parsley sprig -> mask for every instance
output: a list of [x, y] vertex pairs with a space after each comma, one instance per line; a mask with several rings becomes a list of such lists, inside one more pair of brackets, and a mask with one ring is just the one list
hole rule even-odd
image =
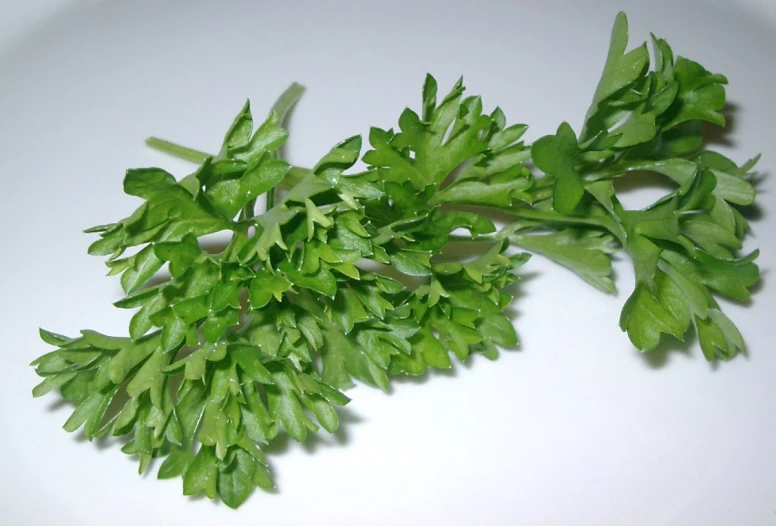
[[[531, 146], [532, 160], [552, 181], [552, 197], [533, 206], [562, 216], [572, 228], [541, 237], [523, 236], [522, 225], [513, 226], [512, 242], [543, 254], [571, 268], [588, 281], [608, 292], [614, 291], [607, 254], [613, 251], [611, 240], [632, 259], [636, 279], [635, 290], [625, 303], [619, 324], [637, 348], [647, 351], [656, 347], [665, 332], [683, 341], [691, 325], [695, 330], [706, 359], [730, 359], [745, 348], [741, 335], [714, 298], [714, 294], [746, 302], [750, 289], [758, 280], [757, 251], [741, 256], [742, 240], [750, 228], [741, 210], [754, 203], [753, 170], [757, 157], [740, 166], [717, 152], [703, 149], [703, 122], [724, 126], [725, 76], [710, 73], [699, 64], [685, 58], [676, 58], [666, 41], [653, 37], [655, 62], [651, 70], [646, 44], [627, 52], [628, 28], [625, 14], [616, 18], [607, 62], [579, 137], [564, 122], [554, 135], [540, 138]], [[613, 181], [632, 172], [652, 172], [664, 175], [677, 188], [643, 210], [625, 210], [617, 198]]]
[[[143, 202], [128, 218], [87, 230], [99, 234], [88, 253], [105, 257], [111, 275], [119, 275], [126, 296], [114, 305], [134, 311], [127, 336], [115, 337], [88, 330], [73, 339], [41, 329], [42, 339], [57, 348], [32, 362], [43, 381], [32, 392], [37, 397], [55, 389], [77, 406], [64, 426], [67, 431], [82, 429], [86, 437], [125, 436], [124, 453], [138, 456], [140, 473], [160, 458], [159, 478], [182, 477], [184, 495], [203, 494], [237, 508], [256, 487], [272, 488], [272, 477], [262, 448], [283, 432], [301, 442], [321, 428], [333, 433], [339, 426], [337, 408], [350, 402], [342, 392], [358, 381], [386, 390], [393, 376], [451, 367], [451, 356], [464, 361], [474, 352], [495, 359], [499, 348], [517, 345], [517, 334], [506, 311], [517, 276], [513, 273], [535, 252], [565, 266], [602, 291], [614, 293], [610, 256], [620, 250], [632, 258], [637, 282], [623, 309], [620, 325], [640, 350], [653, 349], [664, 332], [683, 339], [692, 326], [707, 359], [729, 359], [744, 348], [741, 335], [715, 299], [716, 294], [743, 302], [758, 279], [755, 253], [741, 256], [742, 240], [749, 228], [741, 210], [754, 202], [753, 160], [740, 166], [718, 153], [703, 149], [703, 122], [724, 125], [725, 78], [673, 53], [665, 40], [653, 38], [655, 60], [651, 68], [646, 44], [627, 52], [627, 20], [618, 15], [602, 77], [579, 135], [565, 122], [553, 134], [526, 145], [524, 124], [509, 124], [500, 108], [485, 112], [480, 97], [466, 95], [461, 79], [441, 98], [434, 77], [424, 80], [421, 111], [404, 110], [395, 129], [371, 128], [364, 155], [360, 135], [338, 142], [311, 170], [292, 166], [281, 155], [287, 114], [304, 89], [295, 83], [283, 94], [265, 119], [257, 124], [247, 103], [234, 119], [216, 156], [151, 137], [149, 145], [198, 164], [197, 170], [179, 180], [159, 167], [127, 171], [123, 190]], [[644, 170], [665, 175], [677, 188], [644, 210], [626, 210], [616, 196], [615, 179]], [[226, 247], [207, 251], [199, 238], [222, 231], [231, 236]], [[474, 242], [477, 249], [464, 259], [451, 246]], [[506, 214], [514, 219], [504, 226], [494, 219]], [[255, 206], [262, 195], [267, 208], [258, 214]], [[352, 170], [359, 158], [366, 168]]]

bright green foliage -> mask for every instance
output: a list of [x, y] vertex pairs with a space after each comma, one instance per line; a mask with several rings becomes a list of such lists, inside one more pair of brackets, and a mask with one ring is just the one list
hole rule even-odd
[[[131, 435], [124, 452], [139, 456], [141, 473], [153, 458], [163, 458], [159, 478], [183, 477], [184, 494], [204, 493], [236, 508], [254, 488], [273, 485], [261, 447], [283, 431], [299, 442], [321, 428], [334, 433], [339, 424], [336, 408], [350, 401], [340, 391], [358, 381], [387, 390], [392, 374], [421, 374], [429, 367], [450, 368], [450, 352], [462, 360], [475, 351], [495, 358], [496, 345], [513, 346], [518, 342], [513, 327], [503, 311], [512, 297], [504, 290], [517, 279], [511, 272], [525, 257], [504, 255], [507, 243], [494, 239], [478, 259], [461, 264], [438, 260], [454, 229], [466, 229], [473, 239], [496, 232], [493, 222], [478, 214], [449, 209], [456, 203], [485, 203], [495, 194], [508, 206], [531, 178], [521, 164], [528, 151], [518, 140], [525, 127], [505, 129], [503, 115], [482, 116], [473, 99], [460, 99], [460, 84], [442, 105], [428, 109], [434, 115], [457, 123], [460, 138], [397, 146], [410, 137], [399, 133], [381, 147], [398, 155], [422, 152], [424, 161], [411, 169], [418, 179], [385, 176], [401, 169], [391, 165], [370, 166], [362, 173], [343, 175], [360, 157], [361, 139], [357, 136], [338, 143], [315, 167], [288, 183], [291, 167], [276, 154], [286, 137], [276, 110], [256, 130], [247, 104], [236, 118], [217, 157], [206, 156], [195, 172], [179, 181], [159, 168], [128, 171], [124, 189], [144, 202], [128, 219], [89, 230], [101, 234], [89, 252], [107, 256], [111, 274], [119, 274], [127, 295], [115, 306], [134, 310], [127, 337], [111, 337], [88, 331], [74, 340], [42, 331], [43, 340], [59, 348], [33, 363], [45, 380], [35, 391], [36, 397], [56, 388], [78, 406], [64, 427], [71, 432], [83, 427], [86, 437]], [[198, 239], [219, 230], [231, 233], [231, 240], [222, 248], [207, 251]], [[440, 192], [444, 178], [465, 162], [471, 169]], [[266, 192], [272, 193], [266, 213], [253, 215], [254, 200]], [[170, 278], [150, 282], [165, 264]], [[378, 162], [373, 150], [364, 156], [366, 162]], [[517, 183], [503, 173], [519, 173]], [[469, 132], [474, 113], [477, 131]], [[280, 195], [281, 182], [289, 190]], [[122, 257], [132, 247], [134, 255]]]
[[[716, 294], [744, 302], [758, 277], [755, 255], [739, 255], [748, 226], [741, 209], [753, 203], [752, 161], [740, 167], [718, 153], [702, 150], [702, 121], [724, 125], [725, 79], [686, 59], [675, 59], [666, 41], [654, 39], [656, 61], [652, 70], [646, 45], [627, 52], [627, 20], [620, 14], [615, 23], [609, 55], [581, 134], [563, 122], [554, 134], [527, 145], [521, 141], [526, 125], [509, 125], [501, 109], [484, 112], [480, 97], [465, 97], [461, 80], [439, 101], [435, 78], [426, 76], [420, 113], [407, 108], [398, 119], [398, 131], [371, 128], [369, 150], [362, 156], [360, 135], [339, 142], [310, 170], [290, 166], [277, 152], [288, 136], [282, 123], [302, 89], [294, 84], [256, 127], [248, 104], [238, 113], [215, 157], [152, 138], [149, 144], [200, 164], [194, 172], [179, 180], [160, 168], [129, 170], [124, 181], [124, 191], [143, 200], [138, 210], [123, 220], [88, 230], [100, 234], [88, 252], [106, 257], [110, 273], [118, 275], [127, 296], [114, 305], [134, 311], [126, 338], [85, 331], [74, 339], [41, 330], [42, 339], [57, 349], [32, 362], [43, 381], [32, 391], [36, 397], [56, 389], [77, 407], [64, 426], [67, 431], [82, 429], [86, 437], [128, 436], [123, 452], [138, 456], [140, 472], [160, 457], [159, 478], [182, 477], [184, 495], [203, 494], [237, 508], [256, 487], [272, 488], [272, 476], [261, 448], [283, 432], [301, 442], [320, 428], [334, 433], [340, 425], [336, 408], [350, 402], [342, 392], [357, 381], [387, 390], [392, 375], [424, 373], [428, 367], [446, 368], [476, 352], [495, 359], [498, 349], [518, 345], [517, 334], [504, 309], [511, 303], [516, 270], [529, 256], [509, 249], [513, 244], [562, 264], [602, 291], [613, 293], [611, 254], [622, 248], [633, 260], [637, 285], [623, 308], [620, 324], [638, 349], [654, 349], [664, 332], [682, 339], [693, 326], [707, 359], [730, 358], [744, 348], [742, 337], [715, 300]], [[625, 210], [617, 198], [613, 180], [630, 172], [659, 172], [675, 183], [676, 189], [644, 210]], [[218, 231], [231, 237], [223, 247], [207, 248], [200, 238]], [[506, 212], [516, 219], [499, 231], [494, 220]], [[450, 245], [464, 242], [472, 247], [464, 259]], [[256, 199], [266, 194], [265, 212], [255, 214]], [[359, 158], [367, 168], [352, 173]]]
[[[757, 252], [744, 256], [739, 255], [743, 238], [749, 228], [741, 209], [754, 203], [755, 190], [750, 181], [756, 158], [740, 167], [719, 153], [701, 149], [703, 121], [724, 126], [725, 77], [710, 73], [694, 61], [675, 57], [665, 40], [653, 38], [655, 63], [651, 70], [646, 44], [626, 53], [628, 34], [626, 17], [619, 14], [615, 23], [609, 55], [583, 129], [578, 138], [565, 122], [555, 135], [541, 138], [532, 145], [532, 157], [537, 166], [553, 179], [552, 209], [578, 228], [578, 221], [598, 222], [598, 233], [577, 233], [573, 243], [557, 234], [535, 238], [512, 236], [513, 241], [566, 265], [599, 288], [613, 290], [605, 257], [613, 248], [598, 244], [605, 239], [616, 239], [633, 261], [636, 278], [635, 290], [623, 307], [620, 323], [638, 349], [647, 350], [657, 347], [664, 332], [682, 340], [693, 325], [706, 358], [729, 359], [743, 349], [743, 341], [735, 326], [721, 311], [712, 294], [718, 294], [740, 302], [749, 299], [749, 288], [758, 281]], [[675, 184], [677, 189], [644, 210], [624, 210], [614, 192], [613, 179], [631, 173], [655, 172], [663, 175]]]

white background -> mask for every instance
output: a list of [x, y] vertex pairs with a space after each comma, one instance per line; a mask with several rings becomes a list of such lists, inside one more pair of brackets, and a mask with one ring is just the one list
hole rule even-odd
[[[260, 113], [290, 81], [302, 81], [309, 89], [294, 115], [288, 152], [292, 163], [310, 165], [336, 142], [371, 125], [392, 126], [403, 106], [418, 104], [423, 76], [429, 70], [447, 87], [462, 73], [471, 93], [481, 93], [488, 108], [499, 103], [511, 121], [531, 123], [530, 140], [553, 130], [562, 119], [578, 128], [600, 73], [615, 12], [627, 10], [635, 43], [653, 32], [668, 39], [674, 50], [730, 77], [729, 99], [734, 105], [730, 143], [721, 148], [740, 162], [762, 151], [761, 171], [774, 173], [776, 15], [767, 2], [469, 2], [278, 2], [128, 1], [72, 2], [0, 2], [0, 224], [3, 246], [0, 279], [3, 350], [0, 408], [3, 414], [0, 524], [13, 525], [338, 524], [700, 525], [776, 525], [776, 352], [772, 343], [774, 300], [771, 284], [776, 232], [772, 178], [764, 183], [752, 246], [760, 245], [764, 284], [751, 305], [727, 307], [748, 342], [749, 355], [716, 367], [705, 362], [695, 344], [641, 356], [617, 327], [619, 311], [631, 288], [632, 274], [626, 261], [617, 263], [618, 297], [604, 297], [567, 271], [534, 258], [520, 273], [527, 276], [514, 308], [523, 350], [505, 352], [497, 362], [475, 359], [451, 373], [395, 383], [389, 394], [357, 386], [339, 434], [304, 446], [283, 442], [270, 450], [279, 490], [273, 494], [258, 492], [237, 512], [206, 500], [181, 497], [181, 482], [136, 476], [136, 464], [112, 446], [98, 447], [59, 429], [70, 412], [53, 395], [35, 400], [28, 394], [38, 379], [26, 364], [47, 350], [35, 335], [38, 325], [72, 335], [82, 328], [124, 334], [129, 313], [109, 307], [121, 294], [116, 278], [106, 278], [102, 261], [84, 253], [90, 240], [80, 229], [124, 217], [138, 202], [121, 194], [121, 179], [125, 168], [157, 164], [183, 174], [189, 167], [143, 148], [143, 139], [152, 133], [211, 151], [246, 96]], [[644, 192], [625, 196], [631, 204], [645, 200]]]

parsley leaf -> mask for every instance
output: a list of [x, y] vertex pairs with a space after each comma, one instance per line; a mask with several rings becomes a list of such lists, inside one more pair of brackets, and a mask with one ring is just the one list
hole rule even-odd
[[[369, 149], [362, 155], [362, 137], [355, 135], [337, 143], [309, 170], [284, 161], [279, 150], [289, 136], [283, 124], [303, 88], [295, 83], [282, 95], [264, 120], [256, 121], [247, 102], [233, 120], [216, 156], [151, 137], [148, 145], [199, 164], [193, 172], [179, 179], [158, 167], [128, 170], [123, 190], [143, 202], [128, 218], [86, 230], [99, 236], [88, 253], [106, 257], [110, 275], [118, 275], [126, 295], [114, 306], [134, 310], [126, 336], [110, 336], [86, 329], [74, 339], [41, 329], [41, 340], [56, 348], [31, 363], [43, 381], [32, 390], [35, 397], [57, 390], [76, 407], [63, 426], [69, 433], [81, 429], [86, 437], [127, 436], [124, 452], [137, 457], [140, 473], [160, 457], [159, 478], [181, 478], [185, 495], [203, 494], [236, 509], [258, 488], [275, 487], [263, 447], [283, 433], [300, 442], [321, 430], [334, 434], [341, 425], [337, 409], [351, 400], [341, 392], [359, 382], [386, 390], [395, 375], [416, 375], [480, 354], [492, 360], [519, 341], [508, 311], [519, 269], [533, 252], [562, 265], [605, 293], [615, 293], [611, 257], [620, 250], [634, 263], [635, 285], [621, 312], [620, 326], [639, 350], [655, 349], [665, 333], [683, 340], [694, 329], [706, 359], [730, 359], [745, 348], [742, 335], [722, 310], [717, 297], [746, 301], [759, 277], [756, 251], [742, 255], [743, 239], [750, 229], [743, 211], [756, 199], [754, 160], [741, 164], [703, 147], [703, 121], [723, 126], [726, 79], [685, 58], [676, 58], [666, 41], [653, 37], [654, 64], [644, 44], [628, 52], [628, 21], [622, 13], [615, 20], [608, 57], [580, 133], [563, 121], [554, 133], [526, 145], [524, 124], [510, 124], [500, 107], [486, 112], [480, 96], [466, 96], [462, 78], [440, 101], [436, 79], [426, 76], [418, 111], [406, 108], [399, 117], [397, 130], [372, 127], [368, 136]], [[674, 184], [674, 189], [643, 210], [627, 210], [618, 199], [614, 180], [645, 172], [661, 174]], [[199, 238], [219, 231], [231, 236], [226, 246], [207, 250]], [[259, 196], [266, 196], [264, 212], [255, 213]], [[499, 229], [505, 213], [514, 220]]]

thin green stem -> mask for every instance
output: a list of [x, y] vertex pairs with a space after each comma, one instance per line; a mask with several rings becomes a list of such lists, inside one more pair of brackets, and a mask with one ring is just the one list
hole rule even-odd
[[151, 148], [167, 154], [177, 158], [197, 163], [203, 163], [207, 158], [214, 157], [211, 154], [190, 148], [162, 139], [155, 137], [150, 137], [146, 139], [145, 144]]
[[[206, 159], [212, 157], [212, 155], [204, 152], [185, 147], [175, 143], [154, 137], [151, 137], [146, 140], [146, 144], [150, 147], [154, 149], [170, 155], [174, 157], [196, 163], [202, 163]], [[279, 186], [285, 189], [291, 189], [304, 179], [312, 170], [307, 168], [292, 166], [286, 176], [281, 182]]]
[[[297, 83], [292, 83], [279, 97], [273, 105], [270, 114], [275, 113], [281, 126], [284, 125], [290, 111], [303, 94], [305, 90], [303, 86]], [[266, 201], [266, 210], [268, 211], [274, 207], [276, 199], [277, 188], [273, 187], [267, 192]], [[270, 154], [274, 158], [280, 158], [280, 149]], [[251, 209], [253, 210], [255, 204], [251, 203]], [[287, 176], [284, 180], [288, 179]]]
[[[156, 137], [149, 137], [145, 142], [149, 147], [178, 158], [196, 163], [202, 163], [214, 155], [187, 147]], [[280, 96], [272, 107], [271, 113], [274, 112], [282, 126], [290, 111], [305, 91], [304, 87], [297, 83], [292, 83]], [[292, 166], [286, 176], [278, 186], [285, 189], [291, 189], [304, 179], [310, 173], [309, 169]], [[241, 212], [242, 219], [249, 219], [254, 217], [256, 200], [252, 199], [243, 208]], [[276, 189], [272, 188], [267, 194], [267, 211], [274, 206], [276, 198]], [[276, 158], [280, 156], [274, 151], [271, 155]]]
[[242, 210], [242, 219], [244, 220], [253, 218], [255, 215], [255, 206], [256, 200], [255, 198], [248, 201], [244, 206]]
[[282, 126], [290, 111], [305, 91], [305, 87], [297, 83], [292, 83], [278, 98], [272, 107], [272, 111], [276, 113]]
[[272, 209], [275, 205], [275, 201], [276, 193], [274, 188], [267, 193], [266, 204], [266, 210], [268, 211]]
[[542, 221], [565, 223], [590, 225], [609, 229], [603, 220], [596, 218], [587, 218], [570, 216], [566, 216], [549, 211], [537, 210], [521, 208], [499, 208], [499, 210], [514, 216]]
[[464, 236], [454, 235], [449, 235], [448, 240], [452, 242], [472, 242], [476, 243], [489, 242], [494, 242], [501, 241], [497, 238], [492, 236], [481, 236], [476, 238], [472, 238]]
[[602, 217], [582, 217], [566, 216], [550, 211], [521, 208], [515, 208], [511, 209], [503, 208], [498, 209], [513, 216], [549, 223], [573, 225], [584, 225], [591, 226], [603, 229], [610, 233], [624, 245], [625, 243], [625, 232], [620, 224], [619, 224], [612, 218], [608, 216]]

